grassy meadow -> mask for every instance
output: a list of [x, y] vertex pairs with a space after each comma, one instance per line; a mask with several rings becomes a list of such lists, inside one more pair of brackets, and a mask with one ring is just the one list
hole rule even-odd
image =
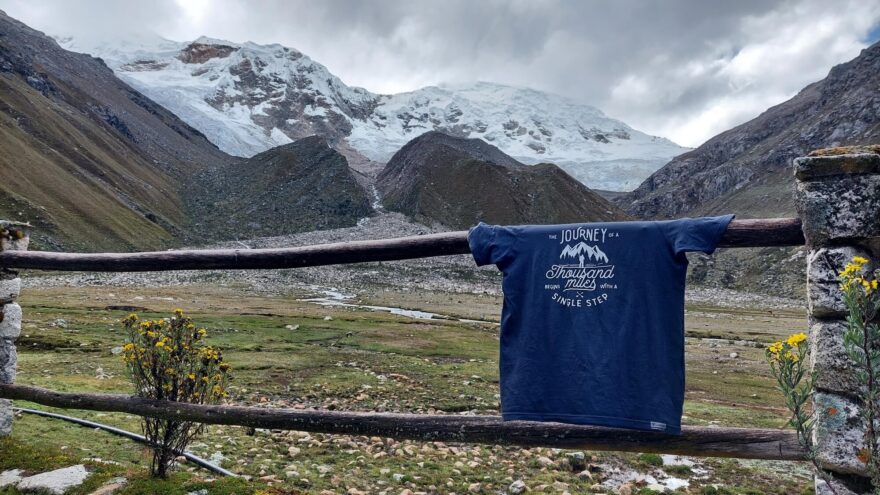
[[[461, 322], [456, 319], [422, 320], [356, 308], [326, 307], [298, 300], [313, 295], [251, 296], [242, 288], [207, 284], [145, 289], [56, 287], [24, 290], [21, 299], [25, 319], [19, 344], [19, 382], [65, 391], [131, 393], [121, 358], [110, 351], [123, 343], [124, 334], [119, 322], [133, 306], [143, 318], [167, 317], [174, 308], [182, 308], [209, 331], [209, 342], [221, 348], [234, 373], [230, 401], [240, 404], [280, 407], [449, 414], [467, 412], [498, 414], [498, 330], [497, 323], [501, 301], [497, 296], [384, 290], [362, 299], [363, 304], [404, 307], [485, 322]], [[160, 482], [145, 478], [147, 458], [142, 447], [127, 440], [60, 421], [23, 414], [16, 419], [12, 437], [0, 441], [0, 470], [18, 467], [32, 473], [85, 461], [95, 474], [75, 493], [86, 493], [121, 475], [128, 480], [118, 494], [165, 493], [371, 494], [444, 493], [508, 493], [511, 483], [521, 479], [532, 493], [617, 493], [621, 484], [631, 483], [634, 495], [667, 492], [705, 494], [812, 493], [808, 467], [799, 463], [718, 459], [683, 459], [646, 455], [421, 442], [212, 426], [192, 445], [191, 452], [218, 462], [245, 478], [225, 479], [183, 463], [170, 481]], [[786, 414], [763, 359], [763, 345], [804, 327], [804, 312], [795, 310], [737, 309], [690, 305], [687, 314], [687, 386], [685, 424], [779, 428], [785, 423]], [[129, 415], [70, 410], [55, 411], [138, 431], [138, 418]], [[20, 407], [46, 408], [22, 402]]]

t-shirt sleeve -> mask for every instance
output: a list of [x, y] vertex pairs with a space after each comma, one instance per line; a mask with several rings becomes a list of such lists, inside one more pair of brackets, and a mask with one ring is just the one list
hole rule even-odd
[[670, 229], [668, 233], [674, 250], [677, 254], [688, 252], [703, 252], [711, 255], [715, 250], [722, 236], [735, 215], [726, 215], [716, 217], [686, 218], [670, 222]]
[[488, 225], [481, 222], [479, 224], [471, 228], [468, 235], [469, 245], [475, 262], [479, 266], [502, 263], [511, 251], [513, 241], [513, 237], [504, 227]]

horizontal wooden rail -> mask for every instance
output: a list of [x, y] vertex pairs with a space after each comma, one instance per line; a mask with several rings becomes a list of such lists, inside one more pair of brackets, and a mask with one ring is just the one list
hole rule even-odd
[[681, 435], [567, 424], [518, 421], [503, 422], [499, 416], [424, 415], [257, 408], [253, 407], [196, 405], [107, 394], [57, 392], [41, 388], [21, 385], [0, 385], [0, 398], [31, 401], [46, 406], [123, 413], [158, 418], [183, 420], [209, 424], [236, 425], [260, 428], [385, 437], [426, 441], [460, 442], [574, 449], [660, 453], [696, 456], [783, 460], [804, 460], [804, 454], [793, 432], [788, 430], [684, 427]]
[[[0, 251], [0, 267], [11, 268], [68, 271], [123, 272], [210, 269], [275, 269], [421, 258], [470, 253], [466, 231], [450, 232], [392, 239], [359, 241], [286, 248], [268, 249], [191, 250], [131, 253], [72, 253], [25, 251]], [[800, 220], [796, 218], [781, 218], [733, 221], [721, 239], [720, 247], [764, 247], [804, 245]]]

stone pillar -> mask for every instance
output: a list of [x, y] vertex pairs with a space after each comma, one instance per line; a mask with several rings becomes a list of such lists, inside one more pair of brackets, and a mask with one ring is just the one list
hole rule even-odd
[[[856, 255], [871, 259], [876, 265], [880, 258], [880, 147], [852, 147], [817, 151], [794, 161], [796, 182], [796, 202], [808, 248], [807, 289], [812, 354], [811, 366], [818, 374], [813, 404], [817, 414], [815, 434], [820, 464], [833, 475], [835, 489], [840, 495], [865, 493], [870, 486], [865, 478], [865, 465], [857, 458], [864, 439], [861, 423], [858, 384], [853, 368], [843, 346], [843, 335], [846, 329], [845, 309], [839, 287], [839, 273]], [[816, 479], [816, 494], [831, 494], [824, 482]]]
[[[19, 305], [15, 303], [20, 291], [21, 281], [16, 271], [11, 270], [0, 267], [0, 383], [13, 383], [15, 379], [17, 358], [16, 348], [14, 342], [21, 332], [22, 311]], [[27, 229], [30, 225], [17, 222], [0, 221], [0, 251], [13, 250], [27, 250], [29, 239]], [[11, 401], [4, 399], [0, 399], [0, 436], [5, 436], [11, 433], [13, 413]]]

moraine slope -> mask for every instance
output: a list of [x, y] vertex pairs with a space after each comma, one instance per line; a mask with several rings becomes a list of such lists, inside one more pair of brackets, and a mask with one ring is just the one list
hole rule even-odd
[[467, 228], [481, 221], [497, 224], [551, 224], [617, 220], [628, 218], [621, 210], [583, 185], [554, 164], [525, 165], [508, 156], [495, 147], [478, 139], [463, 139], [434, 131], [419, 135], [395, 154], [378, 177], [377, 183], [386, 209], [403, 213], [417, 221], [430, 225], [439, 224], [452, 228]]
[[199, 172], [189, 181], [187, 203], [194, 229], [205, 239], [250, 239], [258, 237], [286, 235], [306, 231], [352, 227], [361, 219], [374, 213], [369, 196], [342, 155], [328, 146], [324, 138], [313, 136], [270, 149], [249, 159]]

